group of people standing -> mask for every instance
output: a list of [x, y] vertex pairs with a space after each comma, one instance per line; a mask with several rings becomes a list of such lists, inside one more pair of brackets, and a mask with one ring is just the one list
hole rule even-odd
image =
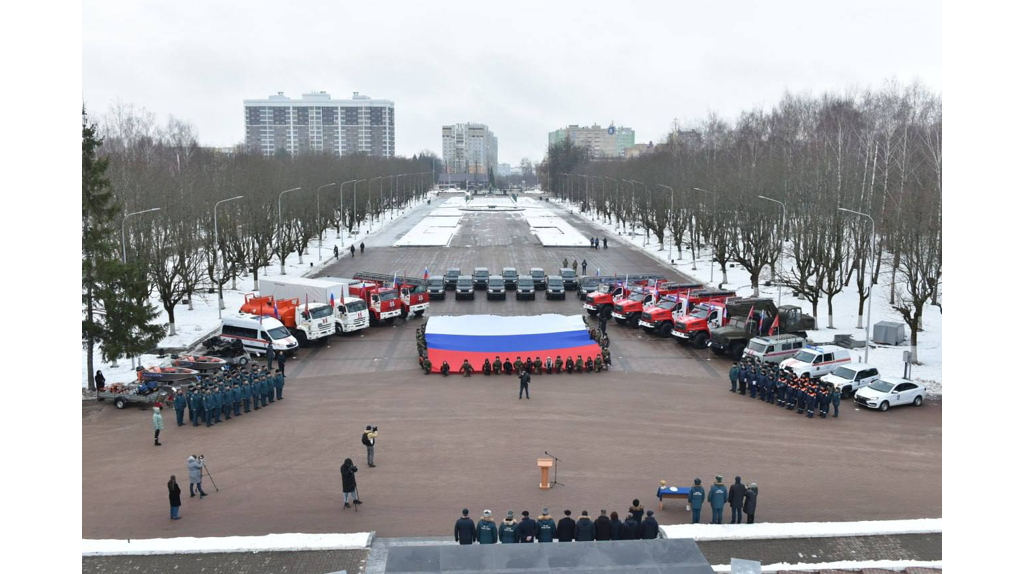
[[505, 543], [523, 543], [578, 542], [645, 539], [654, 539], [659, 537], [659, 527], [652, 510], [645, 511], [635, 499], [624, 520], [620, 520], [618, 513], [614, 511], [609, 514], [603, 508], [596, 519], [591, 519], [586, 509], [574, 520], [571, 510], [565, 510], [562, 518], [556, 522], [547, 508], [543, 508], [540, 516], [535, 521], [526, 510], [522, 511], [520, 520], [516, 522], [514, 512], [509, 509], [504, 520], [497, 523], [489, 510], [485, 510], [482, 517], [475, 523], [469, 516], [469, 509], [463, 509], [461, 517], [455, 522], [454, 535], [455, 541], [462, 545]]
[[706, 492], [699, 478], [695, 478], [690, 490], [688, 499], [692, 514], [692, 523], [696, 524], [700, 522], [702, 508], [705, 501], [710, 505], [712, 512], [711, 524], [722, 524], [724, 508], [727, 501], [731, 509], [731, 519], [730, 524], [742, 524], [742, 514], [746, 514], [748, 524], [754, 523], [757, 502], [758, 488], [756, 483], [744, 484], [739, 476], [735, 476], [735, 482], [727, 489], [723, 481], [723, 477], [718, 474], [713, 485]]
[[830, 405], [833, 409], [833, 418], [837, 418], [842, 394], [833, 385], [814, 380], [806, 375], [799, 377], [791, 371], [781, 369], [775, 364], [756, 364], [748, 360], [733, 364], [729, 372], [731, 387], [730, 392], [748, 396], [790, 410], [796, 410], [797, 414], [805, 414], [809, 418], [813, 418], [816, 411], [822, 419], [827, 417]]

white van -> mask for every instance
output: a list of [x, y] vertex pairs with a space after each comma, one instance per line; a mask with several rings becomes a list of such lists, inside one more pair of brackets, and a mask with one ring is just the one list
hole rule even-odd
[[276, 319], [267, 317], [261, 318], [253, 314], [240, 313], [223, 317], [219, 337], [230, 340], [240, 340], [247, 351], [262, 354], [266, 354], [268, 346], [272, 345], [275, 352], [293, 353], [299, 346], [298, 342], [284, 325]]
[[748, 358], [760, 363], [778, 363], [793, 356], [806, 345], [805, 339], [797, 335], [786, 334], [768, 337], [753, 337], [744, 350], [744, 358]]
[[825, 345], [821, 346], [808, 346], [801, 350], [792, 358], [784, 360], [780, 365], [783, 369], [789, 368], [799, 376], [806, 375], [813, 378], [820, 377], [831, 373], [842, 365], [851, 363], [851, 358], [849, 350], [835, 345]]

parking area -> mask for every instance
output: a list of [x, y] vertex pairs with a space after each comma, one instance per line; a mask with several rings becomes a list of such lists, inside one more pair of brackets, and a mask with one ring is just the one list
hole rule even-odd
[[[843, 401], [839, 419], [811, 419], [728, 392], [727, 363], [712, 354], [609, 322], [613, 369], [601, 374], [534, 376], [530, 400], [518, 400], [515, 377], [425, 377], [416, 367], [415, 330], [423, 321], [416, 318], [362, 331], [301, 352], [288, 366], [284, 402], [211, 428], [174, 427], [172, 411], [160, 447], [153, 447], [149, 412], [83, 403], [83, 537], [92, 538], [252, 535], [279, 532], [348, 532], [376, 530], [379, 536], [447, 536], [460, 509], [468, 507], [475, 518], [488, 508], [497, 513], [523, 510], [624, 511], [634, 497], [655, 510], [658, 480], [685, 486], [699, 475], [707, 486], [717, 473], [759, 483], [758, 522], [897, 519], [941, 516], [941, 402], [926, 401], [922, 408], [904, 407], [885, 413], [857, 410], [851, 401]], [[393, 248], [368, 241], [365, 255], [342, 259], [324, 270], [325, 275], [345, 277], [362, 270], [419, 276], [459, 266], [465, 275], [481, 265], [495, 273], [507, 265], [524, 272], [537, 265], [553, 274], [564, 258], [588, 261], [589, 273], [661, 272], [674, 281], [686, 278], [609, 237], [609, 249], [545, 248], [530, 234], [528, 224], [514, 213], [475, 213], [467, 217], [448, 248]], [[427, 315], [582, 313], [582, 306], [571, 291], [565, 301], [546, 301], [541, 291], [536, 301], [488, 301], [480, 290], [473, 301], [457, 301], [450, 290], [445, 301], [433, 301]], [[220, 491], [201, 501], [185, 497], [181, 521], [169, 521], [165, 482], [172, 473], [186, 483], [185, 459], [192, 453], [204, 453]], [[339, 464], [349, 456], [361, 467], [357, 477], [364, 504], [357, 513], [342, 509]], [[536, 461], [546, 451], [561, 458], [556, 488], [539, 491]], [[360, 434], [367, 423], [380, 427], [375, 469], [366, 468]], [[657, 514], [662, 525], [690, 521], [683, 502], [671, 501]], [[584, 234], [599, 235], [576, 217], [572, 220]]]

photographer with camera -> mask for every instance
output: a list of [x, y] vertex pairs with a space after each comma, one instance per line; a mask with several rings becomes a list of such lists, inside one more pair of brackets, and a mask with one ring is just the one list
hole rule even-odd
[[355, 475], [358, 470], [350, 458], [346, 458], [340, 469], [343, 483], [343, 492], [344, 508], [352, 508], [349, 502], [350, 496], [353, 500], [353, 504], [358, 505], [362, 504], [358, 497]]
[[362, 443], [367, 447], [367, 454], [368, 466], [372, 468], [375, 467], [374, 460], [374, 447], [376, 438], [378, 435], [377, 427], [375, 426], [368, 425], [362, 436]]
[[201, 498], [207, 496], [203, 490], [202, 485], [202, 475], [204, 464], [204, 455], [191, 455], [188, 459], [187, 464], [189, 474], [190, 488], [190, 497], [194, 497], [197, 489]]

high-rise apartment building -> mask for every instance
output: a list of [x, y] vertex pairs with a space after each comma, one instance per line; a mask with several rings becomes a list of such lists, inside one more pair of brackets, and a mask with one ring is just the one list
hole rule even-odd
[[635, 134], [631, 128], [612, 125], [606, 128], [596, 124], [589, 127], [581, 127], [577, 125], [572, 125], [549, 133], [548, 140], [549, 145], [559, 143], [567, 139], [575, 145], [589, 148], [591, 158], [608, 158], [625, 157], [626, 149], [634, 145]]
[[488, 174], [488, 169], [497, 167], [497, 157], [498, 139], [489, 129], [487, 125], [472, 123], [450, 125], [442, 127], [442, 141], [443, 159], [448, 174]]
[[293, 100], [280, 92], [260, 100], [244, 100], [245, 132], [245, 144], [247, 149], [269, 155], [283, 151], [293, 155], [312, 152], [345, 155], [362, 153], [379, 157], [391, 157], [395, 156], [394, 101], [370, 98], [355, 91], [351, 100], [335, 100], [326, 92], [303, 93], [300, 100]]

